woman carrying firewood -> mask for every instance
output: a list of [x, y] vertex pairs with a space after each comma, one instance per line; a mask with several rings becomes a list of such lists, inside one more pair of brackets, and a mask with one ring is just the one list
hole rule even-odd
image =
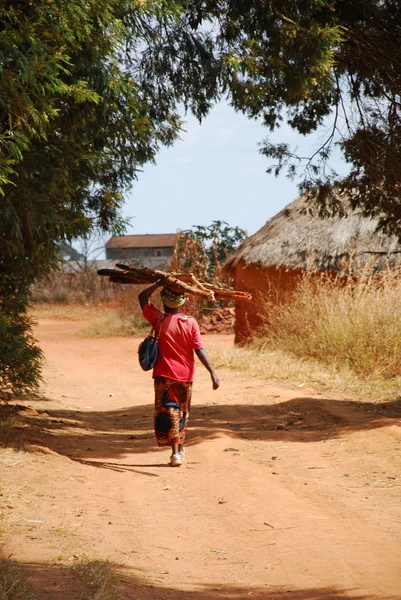
[[[145, 319], [153, 326], [158, 337], [159, 349], [158, 359], [153, 371], [155, 394], [155, 433], [158, 446], [171, 446], [172, 450], [170, 461], [172, 466], [180, 466], [185, 458], [184, 442], [188, 423], [195, 366], [194, 351], [211, 376], [213, 390], [217, 390], [219, 386], [219, 380], [207, 357], [201, 338], [198, 323], [194, 318], [181, 313], [179, 309], [185, 302], [186, 296], [171, 290], [165, 286], [166, 276], [143, 290], [138, 297]], [[160, 295], [164, 306], [164, 314], [153, 305], [149, 301], [150, 297], [159, 287], [163, 287]]]

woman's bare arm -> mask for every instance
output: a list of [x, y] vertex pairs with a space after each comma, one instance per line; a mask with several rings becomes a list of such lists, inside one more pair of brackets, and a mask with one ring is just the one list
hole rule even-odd
[[212, 366], [211, 365], [205, 350], [202, 348], [198, 349], [195, 349], [196, 354], [201, 362], [209, 372], [211, 376], [212, 380], [213, 390], [217, 390], [219, 386], [219, 380]]
[[144, 307], [148, 302], [149, 297], [154, 293], [154, 291], [160, 287], [164, 286], [165, 278], [166, 277], [163, 277], [143, 290], [139, 293], [138, 298], [142, 311]]

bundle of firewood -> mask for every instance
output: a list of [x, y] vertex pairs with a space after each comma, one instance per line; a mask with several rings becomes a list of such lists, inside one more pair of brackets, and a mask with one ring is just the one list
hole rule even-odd
[[98, 274], [102, 276], [107, 276], [111, 282], [125, 284], [151, 284], [162, 278], [165, 278], [165, 285], [170, 289], [178, 293], [189, 293], [207, 300], [213, 302], [217, 299], [226, 300], [250, 300], [252, 296], [247, 292], [226, 289], [214, 286], [211, 284], [197, 280], [193, 274], [189, 273], [169, 273], [154, 269], [143, 267], [140, 268], [122, 264], [116, 264], [116, 269], [102, 269], [98, 270]]

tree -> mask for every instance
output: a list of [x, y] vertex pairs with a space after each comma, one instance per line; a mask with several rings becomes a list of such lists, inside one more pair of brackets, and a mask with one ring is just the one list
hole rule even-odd
[[191, 272], [197, 277], [206, 281], [211, 282], [216, 277], [221, 276], [221, 268], [228, 255], [234, 251], [247, 236], [246, 231], [237, 226], [232, 228], [226, 221], [214, 220], [210, 225], [206, 226], [197, 225], [187, 230], [182, 231], [175, 250], [175, 258], [172, 267], [176, 271]]
[[[90, 233], [94, 229], [119, 233], [126, 225], [120, 214], [123, 194], [146, 162], [153, 161], [159, 147], [171, 144], [178, 134], [181, 122], [176, 109], [177, 95], [165, 95], [157, 90], [152, 93], [141, 88], [137, 47], [151, 42], [153, 34], [151, 24], [167, 15], [173, 22], [177, 13], [173, 1], [165, 10], [162, 4], [113, 0], [3, 0], [0, 9], [0, 50], [1, 68], [0, 93], [0, 192], [3, 197], [0, 212], [0, 386], [15, 392], [32, 389], [38, 382], [40, 352], [33, 341], [31, 324], [26, 314], [32, 281], [47, 274], [57, 265], [59, 244]], [[201, 88], [196, 102], [201, 103], [202, 93]]]
[[[360, 206], [366, 216], [379, 216], [381, 226], [401, 237], [401, 127], [400, 123], [401, 61], [399, 46], [401, 35], [401, 3], [396, 0], [219, 0], [192, 0], [176, 28], [184, 40], [182, 31], [204, 27], [209, 34], [203, 51], [212, 68], [202, 72], [204, 86], [209, 85], [209, 98], [214, 98], [215, 88], [211, 73], [216, 73], [220, 93], [227, 96], [236, 110], [242, 111], [251, 118], [260, 118], [269, 130], [276, 130], [284, 122], [302, 135], [314, 133], [330, 120], [326, 137], [312, 156], [299, 157], [287, 143], [271, 144], [267, 138], [260, 151], [274, 164], [267, 169], [277, 175], [285, 168], [289, 177], [301, 176], [300, 191], [318, 189], [319, 193], [312, 195], [323, 213], [340, 208], [331, 192], [334, 185], [348, 192], [353, 207]], [[171, 89], [172, 81], [181, 83], [191, 95], [190, 74], [185, 73], [188, 55], [184, 53], [184, 62], [178, 65], [174, 58], [175, 38], [161, 37], [159, 46], [152, 45], [147, 48], [144, 58], [150, 68], [146, 83], [149, 87], [162, 85], [166, 93]], [[330, 166], [330, 155], [336, 143], [340, 146], [351, 168], [349, 175], [342, 178]], [[153, 78], [163, 65], [163, 77]], [[191, 100], [185, 97], [185, 105], [191, 108]]]
[[61, 262], [74, 261], [78, 262], [84, 259], [84, 255], [80, 252], [68, 242], [60, 242], [58, 245], [59, 254], [59, 258]]
[[73, 271], [78, 272], [90, 270], [97, 272], [96, 261], [104, 254], [105, 248], [105, 236], [95, 232], [93, 232], [75, 240], [75, 247], [70, 244], [63, 243], [59, 245], [60, 252], [62, 261], [68, 261]]

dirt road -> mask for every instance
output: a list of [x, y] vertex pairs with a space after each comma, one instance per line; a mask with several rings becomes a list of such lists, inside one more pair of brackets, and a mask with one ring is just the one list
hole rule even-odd
[[[139, 369], [136, 353], [138, 339], [90, 339], [77, 335], [83, 324], [42, 320], [36, 333], [46, 357], [43, 401], [26, 401], [26, 426], [21, 434], [32, 451], [22, 455], [8, 450], [2, 456], [2, 477], [8, 492], [6, 544], [3, 550], [28, 568], [39, 599], [78, 600], [82, 595], [67, 567], [84, 555], [91, 559], [108, 560], [124, 573], [121, 596], [130, 600], [191, 600], [260, 598], [264, 600], [401, 599], [401, 534], [400, 403], [379, 405], [356, 398], [320, 393], [295, 384], [283, 386], [226, 371], [220, 372], [221, 388], [213, 393], [208, 373], [198, 365], [188, 437], [186, 466], [179, 468], [168, 467], [169, 451], [155, 447], [152, 425], [152, 377]], [[230, 337], [205, 336], [205, 346], [233, 343]]]

